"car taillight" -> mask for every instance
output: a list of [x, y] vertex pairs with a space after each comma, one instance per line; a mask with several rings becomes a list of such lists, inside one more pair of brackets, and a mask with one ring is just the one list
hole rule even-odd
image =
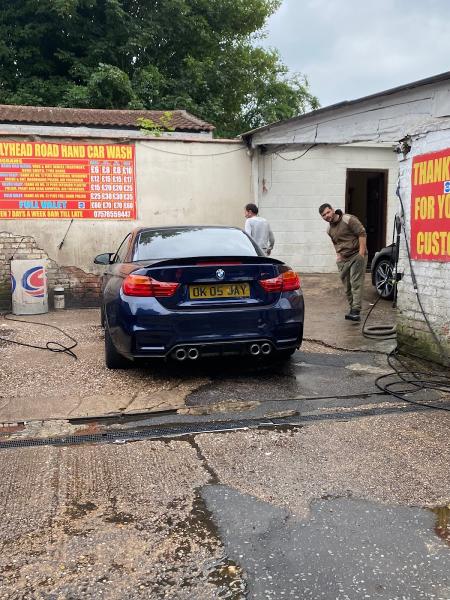
[[300, 279], [297, 273], [291, 270], [285, 272], [274, 278], [261, 280], [260, 279], [259, 284], [268, 292], [279, 292], [292, 291], [296, 290], [300, 288]]
[[159, 281], [147, 276], [131, 274], [127, 276], [122, 285], [123, 294], [130, 296], [149, 297], [170, 297], [174, 295], [179, 286], [179, 283], [163, 282]]
[[283, 273], [282, 276], [283, 282], [283, 286], [282, 291], [292, 291], [296, 290], [300, 288], [300, 280], [299, 275], [294, 271], [290, 270]]
[[264, 290], [268, 292], [281, 292], [282, 290], [282, 277], [280, 274], [278, 277], [269, 279], [260, 280], [259, 283]]

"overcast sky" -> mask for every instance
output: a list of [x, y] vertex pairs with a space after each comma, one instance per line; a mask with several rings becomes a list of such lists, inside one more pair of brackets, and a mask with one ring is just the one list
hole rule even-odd
[[283, 62], [293, 71], [301, 72], [308, 77], [311, 92], [317, 96], [322, 106], [357, 98], [441, 73], [450, 70], [450, 0], [283, 0], [282, 6], [267, 24], [268, 36], [263, 45], [277, 48], [280, 52]]

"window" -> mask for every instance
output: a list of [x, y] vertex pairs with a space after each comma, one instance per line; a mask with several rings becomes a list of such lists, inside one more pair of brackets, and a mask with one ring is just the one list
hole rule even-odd
[[265, 256], [262, 252], [250, 239], [244, 232], [238, 229], [213, 227], [197, 228], [175, 228], [144, 230], [139, 236], [133, 258], [134, 261], [156, 259], [170, 259], [186, 257], [217, 256]]
[[128, 234], [125, 238], [121, 244], [114, 257], [113, 262], [114, 263], [120, 263], [124, 262], [128, 249], [128, 245], [130, 240], [131, 234]]

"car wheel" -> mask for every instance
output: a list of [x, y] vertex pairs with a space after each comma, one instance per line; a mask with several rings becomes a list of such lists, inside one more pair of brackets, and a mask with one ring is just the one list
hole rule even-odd
[[384, 258], [379, 260], [375, 267], [374, 276], [374, 281], [377, 293], [382, 298], [388, 300], [393, 299], [394, 293], [393, 263], [388, 259]]
[[104, 306], [105, 305], [101, 304], [100, 311], [100, 317], [101, 327], [104, 328], [105, 328], [105, 311]]
[[120, 354], [117, 351], [115, 347], [111, 338], [108, 326], [105, 326], [105, 364], [108, 369], [124, 369], [130, 366], [130, 361]]

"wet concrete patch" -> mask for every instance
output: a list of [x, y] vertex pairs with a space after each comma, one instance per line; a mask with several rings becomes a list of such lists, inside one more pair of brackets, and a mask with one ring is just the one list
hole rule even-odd
[[220, 365], [209, 363], [203, 366], [202, 374], [210, 379], [208, 383], [191, 392], [186, 398], [186, 405], [191, 406], [214, 404], [225, 402], [231, 403], [236, 402], [262, 402], [276, 399], [291, 398], [296, 396], [298, 392], [293, 365], [289, 362], [268, 364], [263, 362], [250, 361], [244, 365], [232, 360], [224, 361]]
[[219, 405], [221, 403], [242, 403], [256, 401], [265, 402], [317, 396], [346, 395], [350, 389], [352, 394], [364, 394], [377, 392], [374, 382], [376, 375], [388, 373], [392, 371], [387, 364], [385, 357], [367, 353], [328, 354], [298, 351], [293, 356], [291, 360], [284, 363], [246, 365], [245, 367], [229, 362], [221, 366], [219, 373], [206, 365], [201, 373], [203, 377], [207, 376], [210, 381], [192, 392], [186, 397], [186, 405], [191, 406]]
[[448, 600], [450, 591], [450, 552], [445, 542], [435, 534], [435, 514], [425, 509], [383, 505], [349, 498], [338, 498], [316, 501], [312, 504], [310, 518], [305, 521], [292, 516], [288, 510], [240, 493], [226, 486], [205, 486], [201, 492], [214, 517], [229, 556], [241, 566], [248, 576], [249, 599], [279, 600], [284, 597], [303, 599], [342, 598], [349, 600], [372, 598], [383, 600], [423, 598], [437, 600]]
[[[197, 545], [213, 556], [222, 545], [218, 532], [217, 527], [207, 506], [198, 489], [193, 501], [191, 510], [187, 518], [172, 525], [170, 534], [180, 540], [174, 551], [178, 557], [191, 554], [193, 546]], [[219, 558], [206, 563], [203, 575], [208, 581], [216, 587], [216, 597], [225, 600], [244, 600], [246, 596], [246, 582], [242, 570], [239, 565], [223, 553]], [[182, 583], [183, 588], [193, 587], [192, 577], [197, 578], [198, 574], [194, 573], [186, 573]], [[171, 511], [178, 508], [175, 503], [168, 507]]]
[[358, 363], [353, 363], [344, 367], [351, 371], [363, 373], [367, 373], [375, 375], [382, 375], [393, 372], [392, 370], [386, 363], [386, 367], [381, 367], [374, 365]]
[[[0, 374], [0, 421], [6, 422], [74, 418], [123, 412], [174, 410], [184, 405], [185, 396], [206, 382], [187, 375], [185, 371], [159, 361], [151, 365], [137, 364], [132, 368], [121, 371], [112, 371], [105, 368], [103, 354], [103, 333], [98, 324], [98, 310], [93, 310], [55, 312], [37, 316], [36, 320], [46, 324], [53, 324], [61, 328], [78, 341], [77, 351], [78, 361], [61, 353], [44, 352], [8, 343], [2, 351], [2, 368]], [[43, 347], [50, 338], [66, 344], [65, 336], [45, 327], [34, 326], [25, 320], [14, 325], [20, 333], [19, 340]], [[0, 327], [0, 336], [7, 327]]]
[[106, 598], [112, 600], [162, 598], [182, 600], [244, 599], [245, 577], [239, 565], [227, 556], [209, 512], [197, 490], [207, 483], [209, 477], [198, 460], [196, 452], [188, 443], [181, 442], [164, 444], [152, 442], [118, 447], [93, 446], [80, 448], [16, 450], [0, 454], [0, 491], [5, 505], [0, 525], [2, 552], [0, 556], [0, 598], [16, 599], [35, 598], [57, 599]]

